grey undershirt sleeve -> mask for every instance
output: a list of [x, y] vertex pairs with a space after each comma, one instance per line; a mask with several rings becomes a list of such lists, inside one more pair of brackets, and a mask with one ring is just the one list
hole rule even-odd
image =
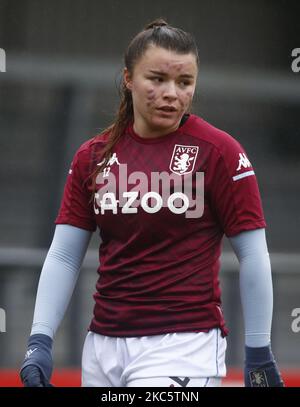
[[272, 283], [271, 268], [265, 233], [265, 229], [257, 229], [255, 230], [242, 232], [234, 237], [229, 238], [231, 244], [240, 264], [240, 292], [244, 318], [245, 330], [245, 344], [250, 347], [260, 347], [267, 346], [270, 342], [271, 329], [273, 306], [273, 290]]
[[47, 254], [41, 273], [37, 293], [31, 335], [39, 333], [45, 334], [53, 338], [59, 325], [63, 318], [66, 310], [71, 298], [79, 274], [80, 268], [87, 250], [92, 234], [90, 231], [69, 225], [57, 225], [55, 231], [52, 243]]

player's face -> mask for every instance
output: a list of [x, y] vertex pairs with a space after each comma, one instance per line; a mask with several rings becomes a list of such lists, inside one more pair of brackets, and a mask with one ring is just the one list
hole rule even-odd
[[154, 137], [164, 135], [176, 130], [179, 126], [181, 118], [191, 105], [195, 89], [198, 70], [195, 55], [191, 53], [187, 54], [179, 54], [160, 47], [150, 46], [134, 67], [132, 75], [125, 67], [124, 74], [124, 80], [127, 88], [131, 90], [133, 102], [134, 118], [134, 129], [141, 137]]

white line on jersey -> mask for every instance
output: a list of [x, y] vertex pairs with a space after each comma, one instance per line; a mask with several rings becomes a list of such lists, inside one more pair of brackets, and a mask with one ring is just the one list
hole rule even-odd
[[236, 181], [243, 178], [250, 176], [255, 175], [255, 172], [252, 170], [251, 170], [235, 176], [232, 177], [233, 181]]

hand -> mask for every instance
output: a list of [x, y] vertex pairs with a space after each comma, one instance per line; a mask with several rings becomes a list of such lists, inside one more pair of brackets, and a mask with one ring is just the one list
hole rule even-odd
[[264, 347], [254, 348], [246, 346], [245, 349], [245, 355], [246, 355], [244, 372], [245, 386], [248, 387], [283, 387], [284, 384], [282, 379], [277, 365], [271, 350], [271, 345]]
[[21, 379], [25, 387], [51, 387], [50, 380], [52, 372], [53, 367], [52, 354], [52, 340], [49, 336], [42, 334], [35, 334], [31, 335], [28, 341], [28, 348], [26, 353], [25, 358], [21, 367], [20, 374]]

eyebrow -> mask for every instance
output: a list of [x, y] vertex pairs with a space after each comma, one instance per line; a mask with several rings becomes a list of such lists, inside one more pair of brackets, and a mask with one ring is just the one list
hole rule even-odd
[[[151, 73], [156, 74], [163, 76], [165, 76], [168, 74], [162, 71], [150, 70]], [[194, 77], [194, 75], [188, 74], [181, 74], [180, 77], [184, 78], [193, 79]]]

